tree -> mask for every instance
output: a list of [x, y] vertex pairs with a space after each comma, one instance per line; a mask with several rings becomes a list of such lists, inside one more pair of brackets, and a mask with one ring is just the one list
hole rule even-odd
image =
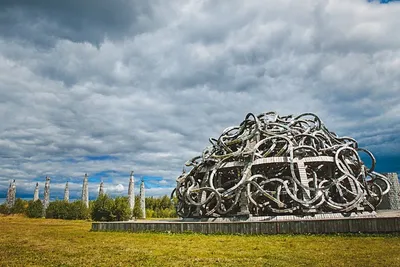
[[25, 200], [20, 199], [22, 198], [17, 198], [15, 201], [14, 206], [10, 209], [10, 213], [13, 214], [23, 214], [25, 213], [28, 206], [28, 202]]
[[90, 200], [89, 203], [89, 207], [88, 212], [90, 218], [91, 214], [91, 213], [93, 209], [94, 203], [95, 201], [94, 200]]
[[163, 209], [167, 209], [172, 208], [172, 202], [170, 198], [166, 195], [165, 195], [161, 198], [160, 203], [161, 201], [160, 206], [160, 208]]
[[68, 210], [67, 217], [64, 219], [77, 220], [84, 220], [89, 218], [90, 216], [90, 211], [84, 203], [80, 200], [69, 203], [68, 204]]
[[83, 202], [79, 200], [80, 201], [75, 201], [71, 203], [66, 202], [62, 200], [57, 200], [52, 202], [51, 202], [46, 210], [46, 218], [60, 219], [75, 220], [81, 220], [88, 219], [90, 214], [89, 210]]
[[69, 211], [69, 203], [66, 202], [62, 200], [57, 200], [50, 203], [46, 210], [46, 218], [62, 219], [66, 219], [68, 215]]
[[129, 220], [131, 216], [131, 212], [129, 208], [129, 204], [128, 199], [127, 197], [116, 197], [114, 203], [114, 207], [113, 212], [117, 221], [124, 221]]
[[155, 214], [154, 210], [150, 209], [146, 209], [146, 218], [152, 218], [156, 217]]
[[6, 203], [4, 203], [0, 205], [0, 214], [4, 214], [6, 215], [10, 214], [10, 211]]
[[30, 201], [28, 202], [28, 206], [26, 211], [26, 215], [31, 218], [41, 218], [42, 216], [43, 209], [43, 205], [40, 199], [35, 201]]
[[[175, 198], [171, 200], [167, 195], [163, 195], [165, 196], [159, 198], [149, 197], [146, 198], [146, 217], [149, 218], [168, 218], [177, 217], [176, 211], [175, 208], [177, 201], [177, 199]], [[135, 206], [134, 215], [135, 216], [139, 218], [141, 217], [140, 208]]]
[[142, 211], [140, 207], [140, 198], [137, 196], [135, 196], [135, 205], [133, 210], [132, 217], [137, 218], [142, 218]]
[[104, 194], [102, 195], [101, 195], [94, 201], [93, 206], [91, 213], [92, 220], [97, 221], [113, 221], [115, 220], [115, 216], [113, 212], [114, 206], [114, 200], [107, 195], [108, 194]]

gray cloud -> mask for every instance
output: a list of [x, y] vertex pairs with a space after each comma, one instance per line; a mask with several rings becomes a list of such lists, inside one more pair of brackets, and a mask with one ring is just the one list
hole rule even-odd
[[[5, 38], [15, 38], [23, 42], [32, 43], [45, 48], [53, 45], [60, 39], [65, 39], [77, 42], [88, 42], [99, 45], [105, 38], [116, 39], [122, 39], [131, 34], [140, 34], [152, 29], [161, 21], [157, 21], [153, 16], [153, 11], [148, 1], [140, 1], [118, 0], [112, 2], [104, 0], [95, 0], [81, 1], [77, 0], [57, 2], [49, 0], [32, 1], [26, 0], [5, 0], [0, 3], [0, 31]], [[152, 1], [154, 5], [158, 1]]]
[[[400, 143], [398, 136], [400, 103], [400, 31], [397, 22], [400, 4], [378, 5], [362, 1], [284, 1], [279, 3], [254, 1], [168, 1], [168, 2], [106, 1], [72, 1], [58, 5], [43, 0], [34, 5], [27, 1], [3, 1], [0, 5], [0, 109], [0, 189], [4, 194], [9, 180], [16, 178], [25, 192], [33, 192], [32, 181], [50, 175], [60, 195], [66, 179], [75, 184], [72, 189], [78, 196], [83, 174], [87, 172], [94, 180], [90, 195], [95, 195], [103, 171], [115, 171], [105, 181], [110, 193], [117, 194], [115, 185], [122, 184], [126, 189], [130, 170], [134, 169], [140, 176], [162, 176], [164, 185], [150, 189], [150, 194], [169, 193], [185, 161], [201, 152], [211, 136], [216, 137], [228, 126], [239, 124], [248, 112], [260, 113], [271, 109], [283, 114], [316, 112], [332, 131], [357, 138], [361, 144], [384, 158], [398, 158]], [[88, 157], [106, 155], [105, 159], [91, 161]]]

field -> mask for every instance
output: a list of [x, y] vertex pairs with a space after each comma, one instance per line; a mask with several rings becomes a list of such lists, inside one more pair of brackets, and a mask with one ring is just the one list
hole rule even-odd
[[150, 233], [90, 232], [91, 223], [84, 221], [72, 221], [41, 219], [30, 219], [19, 216], [1, 216], [0, 221], [0, 266], [208, 266], [212, 265], [233, 266], [400, 266], [400, 235], [382, 235], [370, 236], [366, 235], [292, 236], [251, 236]]

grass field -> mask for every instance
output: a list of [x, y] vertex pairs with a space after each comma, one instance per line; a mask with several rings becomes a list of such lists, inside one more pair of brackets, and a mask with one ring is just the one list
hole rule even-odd
[[368, 236], [364, 235], [332, 236], [306, 236], [302, 235], [292, 236], [249, 236], [227, 235], [171, 234], [141, 233], [90, 232], [91, 223], [84, 221], [70, 221], [43, 219], [30, 219], [18, 216], [2, 216], [0, 220], [0, 266], [208, 266], [212, 265], [235, 266], [400, 266], [400, 236], [396, 235]]

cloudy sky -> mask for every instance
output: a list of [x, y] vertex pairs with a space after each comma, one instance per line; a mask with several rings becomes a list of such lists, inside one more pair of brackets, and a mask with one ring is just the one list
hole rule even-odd
[[17, 197], [32, 198], [35, 183], [39, 182], [42, 196], [46, 174], [51, 177], [52, 198], [61, 197], [65, 182], [69, 180], [72, 198], [79, 197], [83, 174], [90, 175], [90, 198], [96, 197], [99, 180], [104, 180], [106, 191], [113, 196], [126, 194], [130, 171], [134, 169], [137, 185], [142, 177], [146, 180], [147, 194], [156, 196], [170, 193], [185, 161], [201, 152], [208, 142], [208, 137], [217, 137], [226, 127], [240, 123], [248, 112], [258, 113], [274, 110], [283, 115], [311, 112], [318, 114], [331, 131], [356, 138], [361, 145], [374, 153], [378, 162], [377, 170], [383, 172], [400, 172], [400, 29], [399, 25], [400, 3], [395, 1], [341, 0], [268, 1], [154, 0], [85, 0], [56, 1], [50, 0], [1, 0], [0, 5], [0, 198], [4, 198], [11, 179], [17, 180]]

